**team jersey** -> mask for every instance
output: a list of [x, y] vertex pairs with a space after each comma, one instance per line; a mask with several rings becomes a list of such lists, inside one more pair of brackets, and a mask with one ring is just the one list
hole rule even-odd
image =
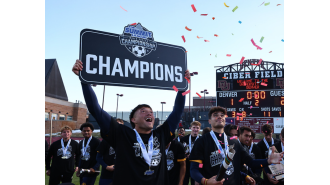
[[[200, 138], [196, 140], [196, 141], [189, 158], [190, 162], [197, 162], [203, 164], [203, 168], [202, 175], [208, 179], [218, 174], [221, 165], [224, 159], [218, 151], [218, 149], [210, 133], [207, 133]], [[225, 177], [224, 185], [239, 185], [241, 181], [241, 176], [240, 169], [243, 164], [248, 164], [252, 159], [249, 154], [245, 151], [240, 143], [235, 139], [231, 139], [228, 137], [228, 145], [234, 145], [235, 154], [232, 162], [229, 166], [225, 174], [224, 179]], [[224, 134], [219, 135], [219, 133], [214, 132], [218, 140], [224, 143]], [[224, 144], [221, 144], [224, 151], [225, 149]]]
[[[73, 173], [75, 169], [74, 165], [78, 166], [79, 155], [78, 144], [75, 140], [71, 139], [70, 143], [65, 154], [68, 158], [69, 159], [63, 159], [63, 151], [61, 143], [61, 139], [60, 139], [51, 144], [49, 150], [48, 154], [46, 158], [46, 170], [50, 170], [52, 175], [52, 173], [57, 174], [69, 173]], [[68, 141], [64, 142], [62, 143], [64, 143], [64, 147], [67, 147]], [[51, 157], [53, 157], [51, 167], [50, 165]], [[76, 161], [75, 158], [75, 154], [76, 156]]]
[[[100, 140], [94, 137], [93, 136], [88, 146], [87, 144], [88, 140], [84, 139], [79, 142], [80, 160], [80, 167], [81, 169], [85, 169], [96, 168], [96, 171], [100, 170], [99, 169], [99, 165], [97, 166], [94, 165], [98, 164], [96, 159], [97, 151], [97, 147], [99, 146], [100, 142]], [[84, 177], [89, 177], [94, 176], [100, 174], [98, 173], [90, 174], [86, 172], [83, 173]], [[84, 158], [83, 155], [83, 151], [82, 146], [84, 140], [84, 148], [87, 145], [85, 156]]]
[[112, 179], [113, 177], [113, 171], [106, 170], [106, 167], [109, 166], [113, 165], [115, 164], [115, 160], [116, 156], [114, 148], [104, 140], [102, 140], [97, 149], [97, 152], [101, 154], [104, 162], [105, 162], [107, 166], [102, 166], [102, 168], [101, 177], [99, 178], [106, 179]]
[[176, 185], [179, 183], [180, 169], [180, 162], [182, 161], [186, 161], [185, 155], [184, 148], [182, 144], [176, 140], [172, 140], [166, 156], [167, 160], [167, 168], [169, 175], [169, 184], [172, 185]]

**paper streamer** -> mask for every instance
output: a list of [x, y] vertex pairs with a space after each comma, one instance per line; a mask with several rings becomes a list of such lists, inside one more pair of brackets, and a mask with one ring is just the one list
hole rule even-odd
[[226, 5], [226, 3], [223, 4], [227, 7], [228, 7], [230, 6]]
[[225, 55], [228, 57], [229, 57], [232, 55], [230, 54]]
[[201, 14], [201, 16], [207, 16], [209, 14]]
[[272, 53], [272, 51], [268, 52], [271, 53]]
[[184, 42], [186, 42], [185, 38], [182, 34], [182, 38]]
[[277, 6], [281, 5], [282, 4], [277, 4]]
[[193, 29], [189, 29], [186, 25], [185, 29], [189, 31], [191, 31]]
[[181, 94], [184, 96], [190, 92], [190, 90], [187, 91]]
[[218, 37], [217, 33], [216, 35], [215, 33], [214, 36]]
[[174, 84], [172, 88], [177, 92], [178, 92], [178, 90]]
[[265, 83], [261, 83], [261, 85], [266, 86], [268, 85]]
[[126, 10], [122, 7], [120, 6], [123, 10], [127, 12], [127, 10]]
[[227, 77], [222, 77], [223, 79], [227, 79]]
[[199, 168], [203, 168], [203, 164], [201, 162], [199, 165]]
[[203, 97], [198, 93], [196, 92], [197, 95], [201, 98]]
[[237, 113], [237, 115], [241, 116], [243, 114], [241, 113]]
[[237, 116], [237, 120], [239, 120], [239, 116]]
[[242, 64], [245, 58], [244, 55], [241, 59], [240, 64]]
[[264, 4], [265, 1], [259, 6], [259, 7], [263, 4]]
[[237, 136], [234, 136], [229, 139], [237, 139]]
[[238, 7], [237, 5], [232, 11], [234, 12]]
[[263, 59], [260, 59], [257, 65], [257, 66], [261, 64], [262, 60]]
[[208, 40], [203, 40], [206, 42], [211, 42]]
[[262, 38], [260, 40], [261, 44], [264, 38], [262, 35]]
[[256, 48], [262, 50], [262, 48], [260, 46], [256, 45], [253, 39], [251, 39], [252, 44], [256, 47], [258, 47]]
[[270, 4], [270, 2], [266, 3], [264, 5], [266, 6]]
[[216, 17], [212, 17], [213, 21], [215, 18]]
[[251, 110], [253, 106], [250, 106], [250, 108]]
[[133, 24], [129, 24], [132, 25], [136, 25], [136, 23], [131, 23]]
[[194, 12], [196, 12], [197, 11], [193, 3], [191, 6]]
[[191, 82], [189, 80], [186, 76], [185, 78], [188, 82], [189, 83]]
[[204, 38], [202, 37], [197, 36], [198, 40], [200, 38]]
[[[241, 102], [245, 99], [243, 98], [242, 98], [238, 101]], [[237, 112], [237, 114], [238, 114], [238, 113]]]

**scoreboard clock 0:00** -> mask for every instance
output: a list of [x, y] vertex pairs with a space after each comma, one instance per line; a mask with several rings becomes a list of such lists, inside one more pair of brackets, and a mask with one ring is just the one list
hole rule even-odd
[[217, 105], [226, 108], [228, 117], [235, 117], [239, 116], [240, 117], [284, 117], [284, 90], [253, 90], [249, 91], [217, 91]]

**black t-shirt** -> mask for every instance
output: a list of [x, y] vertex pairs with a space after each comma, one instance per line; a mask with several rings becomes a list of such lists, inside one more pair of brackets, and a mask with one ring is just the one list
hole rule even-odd
[[[268, 157], [268, 150], [266, 144], [265, 145], [263, 138], [262, 140], [257, 143], [259, 144], [257, 144], [260, 149], [261, 154], [261, 158], [263, 159], [267, 159]], [[268, 142], [268, 145], [271, 147], [272, 146], [272, 142]], [[278, 142], [280, 140], [274, 139], [274, 143]]]
[[[140, 147], [137, 141], [135, 131], [127, 126], [119, 124], [112, 118], [111, 120], [109, 133], [105, 133], [101, 131], [102, 138], [104, 139], [115, 149], [116, 155], [115, 167], [113, 179], [113, 185], [125, 184], [146, 185], [168, 185], [169, 183], [166, 159], [165, 148], [167, 144], [171, 141], [171, 134], [169, 126], [167, 121], [156, 129], [152, 131], [153, 135], [153, 153], [151, 161], [151, 169], [155, 172], [151, 175], [144, 175], [147, 170], [149, 170], [149, 165], [145, 161]], [[148, 141], [152, 133], [148, 134], [139, 134], [144, 143], [148, 150]]]
[[[221, 154], [219, 154], [218, 149], [210, 133], [206, 133], [206, 134], [196, 140], [194, 147], [191, 154], [189, 158], [190, 162], [202, 162], [203, 166], [203, 176], [208, 179], [218, 174], [220, 169], [220, 165], [222, 165], [223, 158]], [[230, 137], [227, 137], [229, 146], [235, 144], [234, 148], [235, 152], [234, 158], [231, 165], [228, 168], [224, 177], [225, 178], [224, 185], [239, 185], [241, 180], [241, 176], [240, 171], [241, 167], [244, 163], [248, 164], [252, 159], [249, 154], [245, 151], [240, 143], [235, 139], [230, 139]], [[214, 132], [218, 140], [222, 141], [224, 144], [224, 134], [221, 134], [221, 138], [218, 133]], [[221, 146], [225, 152], [225, 147], [223, 143]]]
[[[189, 144], [189, 140], [190, 134], [189, 134], [185, 136], [180, 139], [180, 141], [183, 145], [184, 149], [186, 155], [190, 154]], [[191, 136], [191, 145], [192, 149], [194, 147], [195, 141], [197, 137], [195, 137]]]
[[171, 144], [167, 153], [167, 168], [169, 175], [169, 184], [172, 185], [176, 185], [179, 183], [180, 169], [180, 161], [185, 161], [185, 154], [183, 144], [174, 139], [172, 142], [171, 140]]
[[[79, 158], [78, 157], [80, 154], [78, 148], [78, 144], [75, 140], [71, 139], [71, 141], [66, 153], [67, 158], [69, 159], [62, 159], [63, 155], [63, 152], [61, 143], [61, 139], [60, 139], [51, 144], [49, 150], [48, 154], [46, 158], [46, 169], [48, 170], [50, 169], [51, 173], [60, 174], [69, 173], [73, 173], [75, 169], [74, 165], [78, 166], [78, 162]], [[50, 167], [50, 163], [51, 157], [53, 157], [51, 167]], [[64, 147], [66, 147], [68, 143], [69, 142], [64, 142]], [[76, 161], [74, 161], [75, 159], [74, 155], [76, 155]]]
[[[83, 154], [82, 145], [84, 140], [85, 140], [84, 145], [85, 148], [89, 139], [84, 139], [79, 142], [79, 150], [81, 155], [80, 156], [81, 163], [80, 166], [81, 169], [89, 169], [94, 167], [97, 163], [96, 157], [97, 153], [97, 147], [99, 146], [100, 142], [100, 140], [92, 136], [92, 138], [89, 144], [86, 149], [85, 158], [85, 160], [83, 160]], [[89, 174], [86, 172], [85, 171], [83, 175], [86, 177], [96, 176], [100, 173]], [[99, 165], [96, 169], [97, 172], [99, 169]]]
[[[104, 140], [102, 140], [99, 146], [98, 145], [97, 152], [98, 152], [102, 155], [103, 159], [104, 162], [109, 166], [116, 164], [115, 163], [115, 158], [116, 156], [114, 148], [110, 146], [110, 144]], [[102, 166], [102, 168], [101, 177], [99, 178], [106, 179], [112, 179], [113, 177], [113, 171], [106, 170], [106, 167], [108, 166]]]
[[276, 149], [280, 154], [282, 151], [281, 141], [274, 143], [273, 147], [274, 145]]
[[[260, 148], [257, 145], [257, 144], [252, 143], [250, 147], [241, 143], [243, 148], [251, 157], [253, 159], [262, 159], [261, 156]], [[248, 171], [248, 169], [244, 167], [240, 170], [243, 172], [251, 176], [252, 175], [250, 171], [249, 169]], [[257, 173], [255, 174], [259, 176], [261, 175], [261, 169], [255, 170], [253, 170], [251, 169], [253, 173]], [[249, 152], [249, 151], [251, 147], [252, 145], [252, 149], [251, 154]]]

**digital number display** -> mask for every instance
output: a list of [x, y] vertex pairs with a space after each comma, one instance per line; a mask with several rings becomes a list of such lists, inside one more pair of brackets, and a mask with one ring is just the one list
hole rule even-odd
[[253, 90], [249, 91], [223, 91], [217, 92], [217, 105], [226, 108], [228, 117], [284, 117], [284, 90]]

